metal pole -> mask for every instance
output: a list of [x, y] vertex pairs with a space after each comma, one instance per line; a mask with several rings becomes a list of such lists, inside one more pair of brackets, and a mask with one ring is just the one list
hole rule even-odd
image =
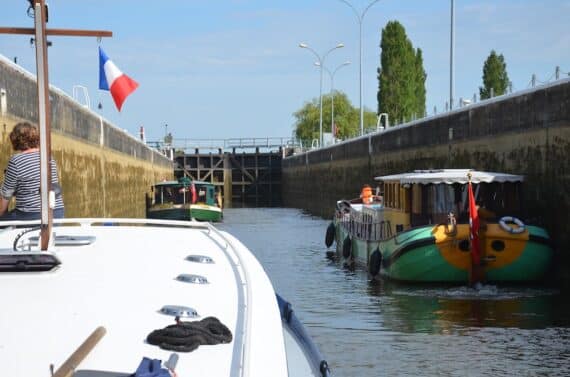
[[353, 5], [346, 0], [339, 0], [341, 1], [349, 6], [354, 12], [357, 18], [359, 25], [359, 115], [360, 131], [360, 135], [364, 135], [363, 114], [363, 107], [362, 103], [363, 93], [362, 60], [363, 51], [362, 44], [362, 25], [364, 17], [368, 10], [376, 3], [381, 0], [375, 0], [368, 4], [368, 6], [360, 14]]
[[325, 67], [322, 67], [326, 70], [330, 77], [331, 81], [331, 133], [334, 139], [334, 77], [339, 69], [352, 63], [349, 61], [347, 61], [336, 67], [334, 71], [332, 72]]
[[323, 127], [322, 129], [323, 116], [322, 105], [323, 107], [322, 98], [322, 90], [323, 72], [323, 68], [322, 61], [320, 61], [320, 90], [319, 94], [320, 100], [319, 99], [320, 105], [320, 111], [319, 132], [319, 148], [323, 146]]
[[313, 49], [304, 43], [300, 43], [299, 46], [300, 48], [304, 48], [312, 52], [316, 57], [318, 61], [320, 69], [320, 91], [319, 95], [320, 101], [320, 110], [319, 133], [319, 147], [321, 147], [323, 142], [322, 125], [322, 81], [324, 62], [326, 56], [334, 50], [340, 48], [344, 47], [344, 44], [340, 43], [335, 46], [327, 51], [322, 57]]
[[450, 106], [450, 111], [453, 107], [454, 87], [454, 82], [453, 84], [454, 78], [454, 0], [451, 0], [451, 21], [450, 30], [451, 28], [450, 37], [450, 102], [449, 100]]
[[41, 217], [41, 250], [47, 250], [48, 248], [51, 229], [53, 205], [55, 205], [55, 197], [50, 204], [51, 184], [51, 150], [50, 117], [49, 87], [47, 59], [47, 40], [45, 31], [46, 25], [45, 5], [43, 0], [35, 0], [34, 9], [36, 58], [37, 72], [38, 96], [38, 114], [40, 138], [40, 169], [42, 172], [40, 179]]
[[363, 90], [362, 67], [362, 17], [359, 20], [359, 85], [360, 89], [359, 96], [359, 113], [360, 131], [360, 135], [364, 135], [363, 114], [363, 108], [362, 104]]
[[331, 133], [334, 141], [335, 136], [334, 127], [334, 74], [331, 74]]

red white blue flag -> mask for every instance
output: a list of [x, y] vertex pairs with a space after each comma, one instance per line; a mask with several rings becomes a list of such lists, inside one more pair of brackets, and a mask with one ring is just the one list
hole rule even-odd
[[470, 233], [471, 245], [471, 253], [472, 261], [473, 265], [478, 266], [480, 263], [480, 250], [479, 233], [480, 223], [477, 209], [475, 201], [471, 182], [469, 182], [468, 185], [469, 214]]
[[99, 46], [99, 60], [100, 64], [99, 77], [99, 89], [110, 91], [117, 108], [119, 112], [125, 100], [138, 86], [138, 83], [122, 72], [108, 57], [103, 50]]

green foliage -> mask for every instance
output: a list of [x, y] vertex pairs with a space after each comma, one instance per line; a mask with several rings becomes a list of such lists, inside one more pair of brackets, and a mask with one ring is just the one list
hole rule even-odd
[[414, 116], [419, 117], [425, 115], [425, 102], [426, 98], [425, 83], [427, 75], [423, 67], [423, 59], [421, 49], [414, 50], [411, 42], [407, 37], [404, 27], [398, 21], [390, 21], [382, 31], [380, 47], [381, 51], [380, 67], [378, 71], [379, 88], [377, 97], [378, 101], [378, 113], [388, 113], [392, 123], [403, 120], [411, 120]]
[[483, 65], [483, 87], [479, 88], [481, 99], [486, 99], [491, 97], [491, 90], [492, 88], [495, 96], [501, 95], [506, 93], [509, 84], [509, 80], [506, 68], [506, 64], [502, 54], [498, 55], [493, 49]]
[[[337, 139], [345, 139], [359, 135], [359, 109], [352, 106], [352, 105], [346, 94], [340, 91], [334, 91], [334, 122], [337, 128]], [[293, 114], [296, 120], [294, 125], [296, 138], [303, 141], [306, 144], [311, 144], [312, 140], [319, 139], [319, 123], [320, 115], [319, 98], [317, 97], [304, 104], [304, 106]], [[331, 132], [331, 117], [332, 111], [331, 94], [323, 95], [323, 133]], [[364, 127], [368, 130], [376, 128], [376, 115], [373, 111], [364, 110]]]
[[[364, 118], [363, 122], [364, 132], [367, 133], [376, 130], [377, 124], [377, 116], [376, 112], [372, 111], [369, 110], [365, 108], [363, 114], [364, 112]], [[357, 113], [360, 110], [356, 109]]]
[[415, 111], [417, 117], [423, 117], [426, 113], [426, 93], [425, 84], [427, 75], [423, 67], [423, 61], [422, 50], [418, 48], [416, 51], [415, 64], [415, 72], [416, 76], [415, 81], [415, 98], [416, 96]]

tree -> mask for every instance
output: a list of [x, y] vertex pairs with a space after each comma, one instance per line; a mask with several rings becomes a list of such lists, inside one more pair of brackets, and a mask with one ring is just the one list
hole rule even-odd
[[[334, 120], [337, 130], [336, 138], [340, 139], [344, 139], [358, 135], [359, 131], [359, 109], [354, 107], [348, 98], [346, 94], [340, 91], [334, 91]], [[304, 104], [302, 108], [297, 111], [293, 114], [296, 120], [294, 125], [296, 138], [303, 141], [305, 143], [309, 144], [315, 139], [319, 140], [319, 123], [320, 115], [319, 98], [317, 97]], [[323, 95], [323, 133], [331, 132], [331, 94]], [[376, 127], [376, 116], [374, 112], [364, 110], [364, 122], [366, 130]]]
[[506, 64], [502, 54], [498, 55], [493, 49], [485, 62], [483, 68], [483, 87], [479, 88], [481, 99], [486, 99], [491, 97], [491, 90], [493, 90], [494, 95], [501, 95], [506, 93], [509, 84], [509, 80], [506, 68]]
[[404, 27], [398, 21], [390, 21], [382, 31], [381, 42], [381, 61], [378, 70], [379, 87], [377, 96], [378, 102], [378, 113], [388, 113], [391, 120], [408, 120], [415, 116], [423, 116], [425, 112], [425, 81], [427, 76], [423, 67], [423, 59], [421, 49], [414, 50], [411, 42], [407, 37]]
[[416, 85], [415, 92], [416, 100], [415, 109], [417, 117], [423, 117], [426, 113], [426, 93], [425, 84], [427, 75], [423, 67], [423, 61], [422, 50], [418, 48], [416, 51], [415, 62], [415, 75], [416, 73], [415, 84]]
[[[366, 108], [364, 108], [364, 119], [363, 124], [365, 132], [370, 132], [376, 130], [377, 124], [377, 116], [376, 112], [369, 110]], [[358, 108], [354, 110], [358, 111]]]

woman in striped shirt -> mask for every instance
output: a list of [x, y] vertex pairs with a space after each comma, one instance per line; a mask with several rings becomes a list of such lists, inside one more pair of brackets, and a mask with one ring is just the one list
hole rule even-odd
[[[37, 128], [26, 122], [16, 124], [10, 135], [10, 139], [13, 149], [17, 152], [10, 159], [4, 174], [4, 180], [0, 190], [0, 220], [32, 220], [41, 218], [40, 177], [39, 133]], [[64, 208], [55, 161], [51, 160], [52, 189], [55, 193], [55, 206], [53, 214], [54, 218], [64, 218]], [[13, 211], [7, 212], [9, 202], [13, 196], [16, 200], [16, 205]]]

